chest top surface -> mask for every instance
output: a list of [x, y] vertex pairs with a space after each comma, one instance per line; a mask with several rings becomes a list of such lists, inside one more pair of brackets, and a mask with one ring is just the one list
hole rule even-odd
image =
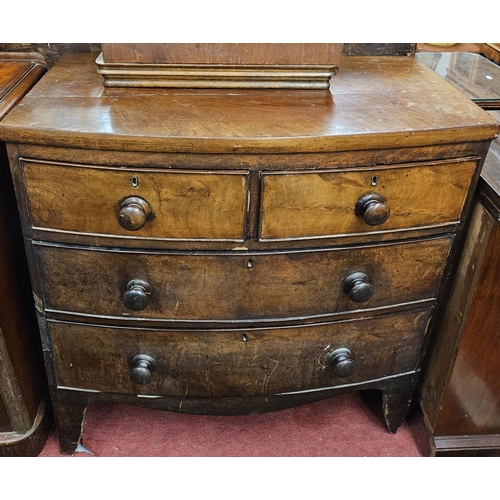
[[97, 73], [94, 54], [71, 54], [61, 57], [57, 63], [0, 125], [0, 139], [10, 142], [111, 150], [232, 153], [291, 152], [324, 152], [408, 147], [469, 141], [488, 140], [496, 136], [499, 126], [495, 120], [428, 68], [412, 58], [386, 57], [347, 57], [327, 91], [310, 91], [131, 89], [104, 88], [102, 76]]

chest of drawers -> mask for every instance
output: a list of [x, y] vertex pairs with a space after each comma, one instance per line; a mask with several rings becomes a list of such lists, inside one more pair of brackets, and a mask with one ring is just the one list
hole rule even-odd
[[457, 249], [457, 243], [489, 144], [499, 129], [495, 120], [411, 58], [347, 58], [330, 91], [272, 91], [105, 89], [91, 56], [73, 55], [63, 57], [0, 127], [0, 136], [6, 139], [19, 203], [62, 452], [71, 454], [81, 440], [83, 411], [90, 402], [113, 401], [175, 411], [220, 414], [252, 413], [277, 410], [353, 390], [381, 389], [385, 418], [390, 432], [395, 432], [406, 414], [416, 383], [436, 309], [442, 301]]

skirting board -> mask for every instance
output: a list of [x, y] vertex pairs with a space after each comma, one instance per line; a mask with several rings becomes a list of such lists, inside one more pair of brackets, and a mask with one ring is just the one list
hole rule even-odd
[[485, 434], [483, 435], [469, 435], [447, 436], [434, 436], [431, 440], [431, 456], [500, 456], [500, 434]]

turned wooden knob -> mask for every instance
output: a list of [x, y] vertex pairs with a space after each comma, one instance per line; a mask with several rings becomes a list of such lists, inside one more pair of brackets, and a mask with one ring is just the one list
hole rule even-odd
[[127, 285], [127, 289], [122, 297], [123, 304], [129, 309], [135, 311], [139, 311], [144, 309], [148, 306], [152, 290], [151, 286], [147, 282], [140, 280], [132, 280]]
[[356, 363], [352, 357], [352, 354], [350, 350], [346, 348], [339, 348], [330, 353], [328, 357], [328, 362], [333, 369], [337, 376], [344, 378], [348, 377], [352, 375], [356, 369]]
[[347, 293], [352, 301], [358, 303], [362, 303], [366, 302], [373, 296], [374, 292], [374, 286], [370, 283], [369, 278], [365, 273], [360, 272], [356, 272], [349, 275], [344, 281], [344, 286], [343, 286], [345, 293]]
[[140, 354], [135, 356], [132, 362], [133, 366], [129, 374], [132, 381], [137, 384], [145, 385], [151, 382], [152, 378], [152, 371], [154, 371], [156, 367], [156, 362], [151, 356]]
[[390, 217], [390, 208], [385, 204], [385, 200], [379, 193], [366, 193], [358, 199], [355, 209], [355, 213], [357, 216], [362, 217], [366, 224], [373, 226], [381, 225]]
[[118, 214], [118, 221], [121, 227], [127, 230], [132, 231], [140, 230], [149, 219], [152, 213], [151, 207], [147, 201], [138, 197], [128, 197], [121, 202]]

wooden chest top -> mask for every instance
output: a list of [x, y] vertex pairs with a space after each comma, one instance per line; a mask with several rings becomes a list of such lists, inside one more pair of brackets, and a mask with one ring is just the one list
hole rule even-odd
[[0, 139], [10, 142], [27, 142], [33, 144], [132, 151], [237, 153], [320, 152], [363, 150], [443, 144], [491, 139], [497, 135], [498, 125], [495, 120], [424, 65], [412, 58], [394, 57], [346, 57], [337, 76], [333, 77], [329, 91], [199, 90], [150, 89], [110, 89], [104, 87], [102, 78], [97, 72], [94, 54], [70, 54], [61, 57], [54, 67], [0, 125]]

